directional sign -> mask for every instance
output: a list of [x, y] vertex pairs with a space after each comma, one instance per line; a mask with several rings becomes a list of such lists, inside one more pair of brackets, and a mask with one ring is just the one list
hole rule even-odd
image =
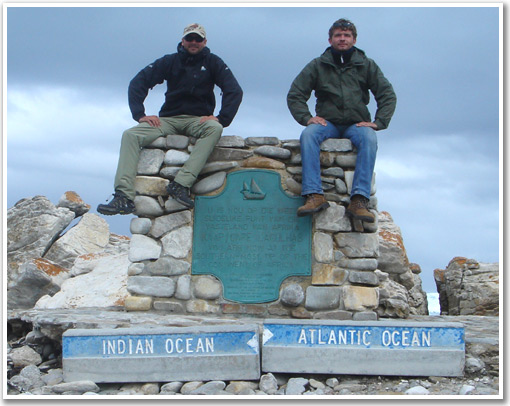
[[257, 379], [260, 375], [260, 357], [258, 327], [251, 325], [221, 325], [216, 326], [157, 328], [87, 329], [67, 330], [63, 336], [62, 347], [64, 376], [66, 381], [77, 380], [91, 380], [95, 382], [131, 382], [185, 380], [212, 380]]

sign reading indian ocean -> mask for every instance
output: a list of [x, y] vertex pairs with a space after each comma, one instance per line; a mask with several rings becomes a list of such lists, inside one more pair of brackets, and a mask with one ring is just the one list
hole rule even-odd
[[96, 382], [132, 382], [149, 381], [160, 382], [176, 380], [209, 380], [258, 379], [260, 375], [260, 352], [258, 326], [252, 325], [230, 325], [229, 324], [188, 327], [141, 327], [109, 329], [71, 329], [64, 332], [62, 339], [62, 352], [64, 379], [68, 381], [89, 380]]
[[192, 274], [210, 274], [215, 276], [223, 283], [223, 295], [225, 299], [242, 303], [262, 303], [277, 300], [279, 295], [279, 288], [284, 279], [293, 275], [311, 275], [311, 217], [297, 217], [296, 209], [303, 204], [303, 198], [289, 196], [282, 190], [280, 175], [276, 172], [265, 170], [244, 170], [231, 173], [227, 176], [226, 188], [218, 196], [197, 196], [195, 202], [193, 244]]

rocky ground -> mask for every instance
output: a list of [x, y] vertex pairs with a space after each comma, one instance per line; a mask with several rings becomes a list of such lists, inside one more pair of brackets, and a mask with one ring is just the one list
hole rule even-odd
[[[424, 377], [303, 375], [263, 373], [259, 381], [162, 382], [122, 383], [97, 384], [89, 381], [63, 383], [60, 340], [61, 333], [67, 328], [94, 328], [133, 325], [143, 323], [168, 324], [168, 318], [162, 314], [130, 313], [115, 311], [94, 312], [90, 310], [72, 311], [40, 311], [29, 310], [8, 313], [7, 383], [6, 394], [13, 397], [42, 395], [53, 396], [67, 395], [86, 396], [139, 396], [144, 395], [165, 396], [194, 395], [239, 396], [338, 396], [347, 397], [411, 395], [420, 396], [468, 396], [494, 398], [502, 397], [499, 382], [499, 318], [490, 316], [413, 316], [410, 320], [427, 320], [464, 323], [466, 335], [466, 364], [464, 377], [446, 377], [430, 376]], [[182, 317], [172, 317], [172, 325], [194, 325], [212, 321], [199, 317]], [[233, 321], [215, 319], [216, 323]]]

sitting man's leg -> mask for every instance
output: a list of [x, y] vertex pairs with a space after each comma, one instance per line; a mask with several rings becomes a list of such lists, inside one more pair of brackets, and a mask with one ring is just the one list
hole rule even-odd
[[190, 196], [190, 189], [205, 165], [209, 157], [220, 138], [222, 134], [223, 128], [221, 124], [214, 120], [210, 120], [200, 123], [200, 117], [194, 117], [187, 120], [184, 126], [184, 131], [186, 135], [196, 137], [197, 141], [192, 150], [189, 157], [177, 174], [174, 180], [167, 186], [167, 190], [170, 196], [183, 205], [188, 208], [194, 208], [194, 203]]
[[357, 151], [357, 157], [351, 193], [351, 201], [345, 213], [354, 219], [372, 223], [375, 221], [375, 215], [368, 210], [368, 204], [370, 199], [372, 179], [375, 165], [377, 150], [377, 137], [376, 133], [372, 128], [366, 127], [357, 127], [354, 125], [347, 128], [342, 136], [351, 140]]
[[302, 196], [307, 198], [305, 205], [298, 208], [297, 215], [302, 216], [313, 214], [329, 207], [329, 203], [325, 200], [322, 187], [320, 161], [320, 147], [323, 141], [329, 138], [338, 138], [339, 132], [337, 128], [332, 124], [328, 122], [326, 126], [315, 124], [308, 125], [303, 131], [300, 138], [301, 155], [302, 163]]
[[135, 211], [135, 207], [134, 203], [135, 193], [134, 183], [137, 172], [138, 164], [141, 148], [148, 145], [161, 136], [165, 135], [165, 131], [170, 131], [172, 130], [162, 125], [161, 127], [153, 127], [146, 123], [142, 123], [125, 131], [122, 136], [119, 159], [114, 184], [115, 193], [113, 199], [107, 204], [100, 204], [97, 208], [98, 212], [105, 215], [130, 214]]

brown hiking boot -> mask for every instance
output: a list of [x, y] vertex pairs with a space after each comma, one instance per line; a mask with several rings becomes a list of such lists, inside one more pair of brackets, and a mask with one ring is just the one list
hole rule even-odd
[[323, 195], [319, 194], [311, 194], [306, 196], [307, 198], [305, 205], [299, 207], [296, 214], [300, 217], [313, 214], [329, 207], [329, 203], [325, 199]]
[[369, 199], [361, 195], [355, 195], [351, 197], [351, 201], [349, 205], [346, 210], [346, 214], [350, 217], [356, 220], [359, 220], [370, 223], [375, 223], [375, 215], [368, 210], [368, 205]]

